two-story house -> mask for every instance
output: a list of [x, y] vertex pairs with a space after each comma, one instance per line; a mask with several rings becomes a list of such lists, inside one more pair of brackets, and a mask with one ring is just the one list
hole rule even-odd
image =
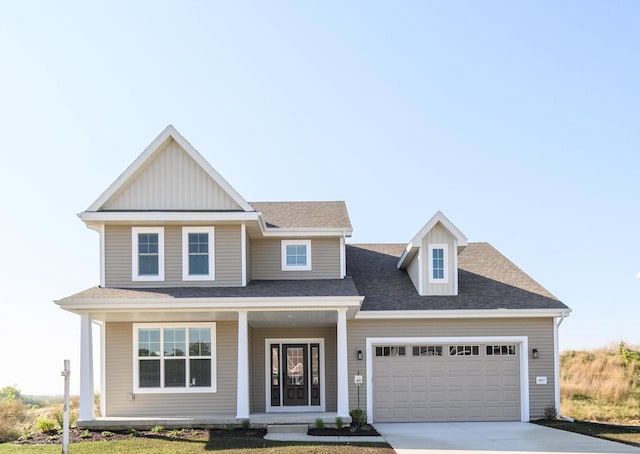
[[[558, 370], [558, 328], [569, 309], [487, 243], [473, 243], [439, 211], [405, 244], [345, 244], [353, 229], [344, 202], [248, 202], [170, 125], [79, 218], [100, 236], [100, 285], [60, 300], [56, 304], [81, 316], [80, 427], [175, 425], [224, 424], [249, 419], [255, 424], [276, 420], [312, 423], [319, 416], [332, 423], [337, 415], [349, 421], [349, 412], [360, 401], [370, 421], [525, 421], [542, 416], [546, 407], [559, 405]], [[92, 332], [95, 324], [100, 324], [100, 415], [94, 415], [93, 400], [94, 382]]]

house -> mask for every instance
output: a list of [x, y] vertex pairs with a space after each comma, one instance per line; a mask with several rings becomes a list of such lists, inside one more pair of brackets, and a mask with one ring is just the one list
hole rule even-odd
[[[247, 202], [172, 126], [168, 126], [92, 205], [78, 216], [100, 236], [100, 285], [56, 301], [61, 308], [81, 316], [80, 421], [81, 427], [113, 427], [119, 424], [222, 424], [250, 419], [252, 423], [325, 420], [332, 423], [337, 415], [349, 422], [349, 412], [360, 403], [370, 422], [407, 421], [526, 421], [543, 416], [545, 408], [559, 405], [558, 327], [571, 310], [487, 243], [469, 243], [465, 235], [439, 211], [406, 244], [346, 244], [353, 230], [344, 202]], [[100, 412], [94, 415], [93, 326], [100, 325]]]

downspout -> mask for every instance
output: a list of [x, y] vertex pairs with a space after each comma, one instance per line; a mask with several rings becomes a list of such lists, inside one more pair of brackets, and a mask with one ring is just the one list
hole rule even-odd
[[563, 416], [560, 411], [560, 376], [559, 343], [559, 327], [568, 315], [563, 313], [560, 317], [555, 317], [554, 322], [554, 375], [555, 373], [554, 381], [556, 409], [557, 418], [567, 421], [572, 422], [575, 420], [569, 417]]

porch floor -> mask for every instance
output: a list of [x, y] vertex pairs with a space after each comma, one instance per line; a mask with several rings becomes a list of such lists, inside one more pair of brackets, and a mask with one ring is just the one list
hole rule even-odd
[[[80, 429], [103, 430], [126, 430], [131, 429], [148, 430], [156, 426], [162, 426], [169, 429], [192, 428], [224, 428], [229, 424], [241, 424], [243, 420], [230, 415], [219, 415], [215, 416], [169, 417], [98, 417], [92, 420], [80, 420], [76, 423]], [[251, 427], [256, 428], [264, 428], [271, 424], [306, 424], [312, 427], [318, 418], [322, 418], [326, 426], [335, 425], [335, 419], [339, 415], [335, 412], [284, 412], [280, 413], [252, 413], [249, 418]], [[347, 416], [343, 418], [343, 424], [349, 424], [352, 418]]]

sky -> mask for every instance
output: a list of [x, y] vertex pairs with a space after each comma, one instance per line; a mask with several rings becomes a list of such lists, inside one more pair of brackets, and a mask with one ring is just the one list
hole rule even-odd
[[594, 348], [622, 341], [640, 345], [640, 280], [639, 211], [640, 139], [640, 1], [612, 1], [325, 1], [321, 2], [97, 1], [91, 2], [0, 0], [0, 129], [3, 140], [0, 165], [0, 343], [4, 355], [0, 367], [0, 386], [14, 385], [27, 394], [61, 394], [63, 359], [71, 359], [72, 393], [78, 390], [80, 318], [57, 307], [53, 301], [99, 283], [98, 236], [77, 218], [168, 124], [172, 124], [248, 201], [311, 200], [345, 200], [354, 226], [352, 242], [407, 242], [439, 209], [472, 241], [488, 241], [573, 310], [560, 329], [560, 349]]

